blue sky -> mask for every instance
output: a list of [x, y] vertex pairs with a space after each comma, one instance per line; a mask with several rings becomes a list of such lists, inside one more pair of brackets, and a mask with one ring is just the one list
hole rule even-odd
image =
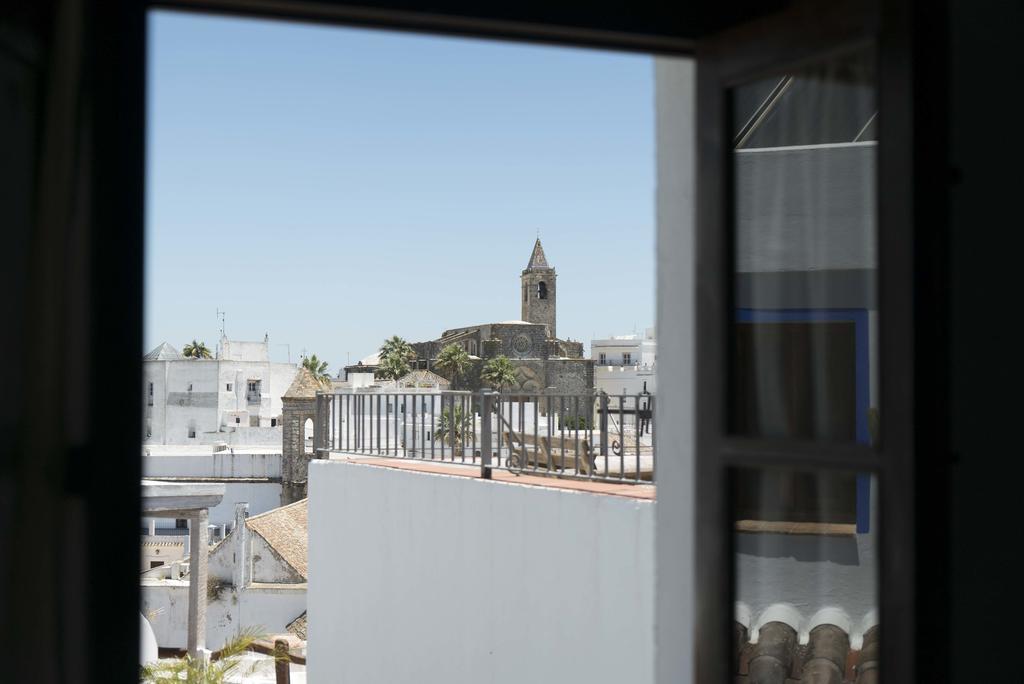
[[332, 371], [373, 351], [392, 333], [416, 341], [436, 338], [445, 328], [520, 318], [519, 279], [538, 231], [558, 278], [558, 334], [583, 341], [654, 324], [654, 103], [652, 58], [637, 55], [161, 12], [150, 14], [146, 244], [145, 349], [166, 341], [178, 347], [195, 336], [213, 346], [218, 336], [217, 308], [225, 310], [228, 337], [257, 340], [269, 333], [275, 360], [296, 359], [304, 349], [329, 361]]

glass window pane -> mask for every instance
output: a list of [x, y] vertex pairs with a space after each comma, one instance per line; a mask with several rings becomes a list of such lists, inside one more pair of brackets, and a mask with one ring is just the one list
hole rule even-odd
[[877, 110], [873, 62], [867, 51], [818, 63], [791, 74], [768, 78], [738, 87], [732, 92], [734, 213], [734, 307], [731, 382], [731, 431], [739, 435], [872, 443], [877, 416], [877, 386], [876, 213]]
[[732, 471], [735, 563], [734, 673], [745, 681], [765, 684], [791, 682], [877, 682], [879, 616], [877, 606], [878, 589], [876, 479], [868, 474], [837, 471], [796, 471], [765, 469], [739, 469]]

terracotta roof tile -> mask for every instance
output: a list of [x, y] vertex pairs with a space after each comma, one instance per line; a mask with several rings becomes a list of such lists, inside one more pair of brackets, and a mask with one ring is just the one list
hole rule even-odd
[[409, 372], [398, 380], [398, 387], [429, 387], [438, 386], [443, 389], [450, 387], [451, 382], [447, 379], [429, 370], [419, 369]]
[[306, 498], [296, 502], [249, 518], [246, 523], [249, 528], [265, 539], [268, 545], [301, 575], [304, 579], [308, 579], [307, 573], [308, 549], [308, 508]]
[[851, 650], [849, 636], [842, 628], [829, 624], [820, 625], [811, 630], [807, 645], [799, 645], [796, 630], [782, 622], [771, 622], [760, 627], [758, 641], [755, 645], [748, 641], [749, 635], [747, 628], [739, 623], [734, 623], [735, 653], [735, 683], [740, 684], [790, 684], [794, 682], [805, 684], [877, 684], [878, 628], [874, 626], [864, 634], [862, 647], [859, 651]]

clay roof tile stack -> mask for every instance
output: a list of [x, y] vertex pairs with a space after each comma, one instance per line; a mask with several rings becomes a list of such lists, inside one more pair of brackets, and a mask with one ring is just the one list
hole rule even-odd
[[757, 644], [748, 642], [748, 629], [740, 623], [734, 623], [736, 684], [878, 684], [878, 627], [873, 627], [864, 634], [861, 650], [852, 650], [848, 634], [838, 627], [830, 624], [820, 625], [811, 630], [807, 644], [799, 644], [796, 631], [784, 622], [771, 622], [760, 627]]

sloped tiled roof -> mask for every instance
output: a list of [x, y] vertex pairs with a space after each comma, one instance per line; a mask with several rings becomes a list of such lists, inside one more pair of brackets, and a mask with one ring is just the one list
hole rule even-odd
[[315, 397], [317, 392], [323, 390], [324, 386], [320, 384], [308, 369], [300, 367], [297, 372], [295, 378], [283, 397], [292, 398], [310, 398]]
[[285, 627], [287, 632], [293, 634], [304, 641], [307, 641], [307, 614], [305, 610], [303, 613]]
[[178, 360], [186, 358], [176, 349], [165, 341], [143, 356], [144, 360], [162, 361], [171, 360]]
[[537, 238], [526, 270], [543, 269], [551, 269], [548, 263], [539, 238]]
[[260, 535], [277, 554], [305, 579], [307, 579], [308, 541], [307, 498], [247, 519], [246, 523], [250, 530]]
[[431, 371], [423, 369], [419, 369], [410, 372], [400, 378], [398, 382], [399, 387], [419, 387], [428, 386], [432, 387], [436, 385], [440, 387], [445, 388], [450, 386], [450, 381], [443, 377]]

